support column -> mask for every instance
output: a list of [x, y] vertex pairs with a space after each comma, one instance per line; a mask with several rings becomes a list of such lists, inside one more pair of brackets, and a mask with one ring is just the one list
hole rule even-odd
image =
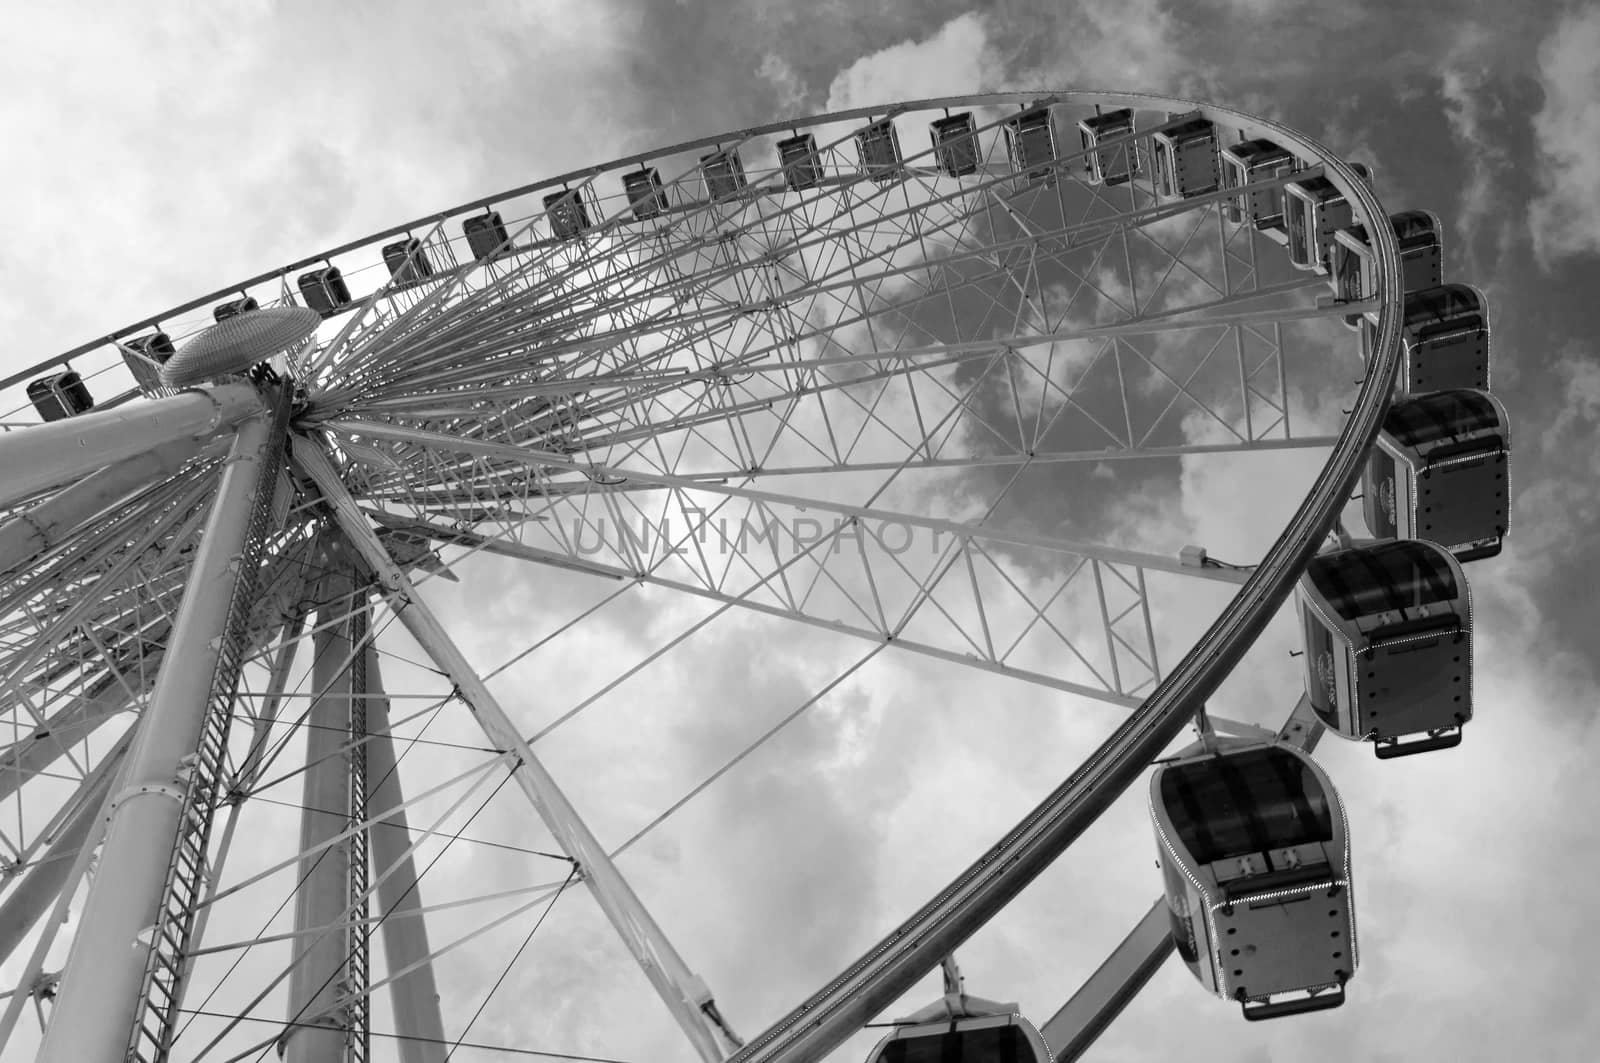
[[[104, 849], [67, 962], [56, 1006], [40, 1050], [39, 1063], [79, 1063], [122, 1058], [128, 1049], [150, 946], [138, 938], [156, 922], [186, 794], [180, 763], [198, 748], [233, 592], [240, 575], [235, 561], [244, 553], [262, 461], [270, 441], [270, 418], [261, 415], [241, 425], [211, 509], [156, 686], [128, 759], [122, 790], [112, 795]], [[32, 436], [33, 428], [11, 436]]]
[[[350, 849], [346, 841], [299, 859], [295, 908], [296, 951], [289, 981], [287, 1027], [279, 1043], [284, 1063], [343, 1063], [348, 1015], [336, 1004], [344, 991], [348, 945], [345, 913], [348, 897]], [[305, 853], [345, 831], [350, 800], [350, 755], [348, 750], [351, 688], [349, 623], [347, 618], [314, 633], [313, 683], [316, 694], [306, 720], [307, 769], [303, 776], [300, 848]], [[320, 584], [318, 600], [332, 603], [335, 617], [348, 609], [354, 584], [342, 552], [328, 552], [323, 560], [330, 573]], [[317, 624], [327, 624], [333, 617], [323, 608]]]
[[[397, 865], [394, 872], [380, 882], [377, 892], [387, 970], [399, 970], [430, 957], [426, 920], [415, 913], [423, 906], [412, 854], [407, 850], [411, 842], [389, 722], [389, 704], [384, 694], [376, 651], [370, 644], [366, 651], [367, 701], [367, 803], [370, 815], [384, 809], [394, 809], [371, 827], [370, 851], [375, 875]], [[446, 1052], [439, 997], [431, 961], [389, 983], [400, 1063], [444, 1063]]]
[[210, 388], [185, 391], [175, 396], [80, 415], [0, 435], [0, 505], [6, 505], [51, 486], [83, 477], [109, 464], [118, 462], [180, 438], [206, 438], [264, 410], [263, 400], [249, 384], [230, 384]]

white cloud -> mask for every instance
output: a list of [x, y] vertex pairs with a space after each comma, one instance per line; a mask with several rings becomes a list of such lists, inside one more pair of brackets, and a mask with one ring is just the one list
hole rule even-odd
[[1538, 261], [1547, 269], [1564, 256], [1600, 253], [1600, 8], [1580, 6], [1563, 19], [1538, 49], [1539, 71], [1546, 104], [1534, 118], [1541, 192], [1530, 205], [1528, 217]]
[[991, 90], [997, 87], [1000, 75], [994, 55], [989, 48], [985, 16], [970, 12], [946, 23], [937, 33], [919, 42], [906, 41], [857, 60], [835, 77], [829, 88], [826, 110], [833, 111], [897, 101], [940, 97]]

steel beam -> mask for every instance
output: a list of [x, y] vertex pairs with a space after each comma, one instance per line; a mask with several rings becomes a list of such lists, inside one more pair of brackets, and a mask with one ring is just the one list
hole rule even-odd
[[[236, 562], [244, 552], [262, 461], [270, 441], [270, 419], [259, 415], [241, 425], [210, 512], [162, 668], [127, 763], [121, 791], [112, 795], [104, 850], [68, 959], [56, 1007], [41, 1047], [40, 1063], [71, 1063], [122, 1058], [128, 1048], [146, 966], [148, 944], [139, 940], [156, 922], [185, 797], [184, 760], [197, 750], [233, 592], [239, 574]], [[210, 395], [183, 395], [190, 413], [218, 410]], [[162, 425], [168, 438], [178, 434], [170, 424]], [[12, 434], [26, 438], [40, 429]], [[239, 409], [248, 404], [236, 396]]]
[[196, 438], [184, 438], [171, 441], [108, 466], [63, 490], [44, 502], [0, 525], [0, 573], [8, 573], [55, 546], [71, 532], [134, 490], [169, 476], [202, 451], [202, 441]]
[[348, 743], [351, 687], [349, 626], [342, 605], [353, 591], [353, 580], [342, 550], [329, 550], [320, 561], [328, 571], [320, 585], [318, 600], [338, 602], [339, 622], [327, 626], [325, 609], [314, 636], [313, 682], [316, 693], [306, 719], [306, 769], [302, 777], [300, 853], [295, 894], [295, 931], [300, 936], [289, 977], [287, 1027], [279, 1041], [280, 1057], [287, 1063], [343, 1063], [347, 1014], [337, 1003], [343, 992], [348, 943], [345, 931], [350, 851], [349, 840], [329, 846], [324, 844], [345, 832], [350, 785]]
[[411, 848], [411, 838], [390, 728], [388, 699], [384, 695], [377, 651], [370, 643], [366, 649], [367, 773], [367, 805], [371, 816], [392, 808], [369, 831], [372, 868], [379, 877], [377, 891], [386, 964], [389, 971], [411, 971], [389, 982], [400, 1063], [444, 1063], [447, 1057], [440, 1006], [426, 924], [416, 869]]
[[251, 384], [230, 384], [204, 389], [187, 390], [174, 396], [80, 415], [0, 435], [0, 506], [9, 505], [40, 490], [83, 477], [107, 465], [117, 463], [176, 440], [210, 437], [264, 411], [264, 403]]

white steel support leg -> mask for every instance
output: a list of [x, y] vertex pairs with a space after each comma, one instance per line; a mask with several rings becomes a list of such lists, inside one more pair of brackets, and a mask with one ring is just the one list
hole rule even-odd
[[366, 649], [367, 801], [370, 815], [389, 808], [395, 810], [372, 825], [369, 844], [374, 874], [382, 875], [393, 865], [394, 871], [379, 881], [377, 893], [387, 970], [400, 971], [417, 964], [415, 969], [389, 983], [398, 1040], [396, 1044], [400, 1063], [444, 1063], [447, 1050], [425, 919], [419, 916], [422, 900], [410, 846], [411, 840], [389, 724], [389, 704], [383, 693], [377, 652], [370, 644]]
[[[350, 801], [349, 744], [351, 679], [348, 619], [314, 632], [313, 682], [316, 693], [306, 721], [307, 768], [303, 776], [300, 852], [313, 852], [298, 861], [294, 927], [300, 937], [289, 979], [288, 1025], [279, 1043], [284, 1063], [342, 1063], [347, 1016], [336, 1004], [346, 989], [343, 978], [348, 952], [345, 932], [320, 933], [345, 921], [349, 882], [349, 844], [322, 845], [345, 832]], [[332, 572], [322, 582], [318, 600], [338, 603], [333, 607], [341, 612], [353, 588], [346, 562], [338, 555], [325, 560]], [[319, 625], [330, 619], [321, 615]]]
[[70, 1063], [121, 1059], [128, 1048], [149, 948], [137, 939], [155, 922], [178, 829], [185, 789], [180, 779], [181, 760], [197, 750], [233, 589], [239, 575], [234, 561], [243, 553], [262, 460], [269, 441], [270, 419], [259, 415], [241, 426], [211, 509], [157, 683], [129, 755], [120, 791], [112, 794], [104, 851], [69, 955], [57, 1003], [40, 1051], [40, 1063]]
[[[131, 492], [171, 475], [203, 450], [200, 439], [186, 438], [169, 442], [104, 468], [21, 514], [0, 525], [0, 573], [7, 573], [54, 546], [79, 526]], [[225, 452], [226, 440], [216, 442]]]
[[262, 400], [250, 384], [230, 384], [201, 390], [188, 390], [174, 396], [85, 414], [0, 435], [0, 505], [7, 505], [44, 488], [72, 480], [166, 443], [185, 438], [207, 438], [265, 410]]
[[733, 1039], [728, 1030], [714, 1019], [715, 1007], [708, 986], [689, 969], [529, 745], [402, 571], [395, 565], [321, 449], [302, 444], [294, 449], [294, 462], [314, 481], [333, 510], [340, 526], [385, 587], [392, 610], [421, 647], [455, 686], [496, 748], [515, 752], [520, 759], [512, 775], [566, 854], [576, 861], [595, 899], [703, 1059], [710, 1063], [720, 1063], [723, 1057], [717, 1034]]

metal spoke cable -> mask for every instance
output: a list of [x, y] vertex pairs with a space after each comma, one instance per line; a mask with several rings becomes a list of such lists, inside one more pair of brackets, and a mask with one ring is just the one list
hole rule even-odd
[[[258, 937], [264, 934], [273, 921], [295, 897], [303, 882], [317, 867], [330, 850], [324, 850], [312, 866], [265, 921], [257, 932]], [[431, 714], [419, 734], [408, 743], [405, 748], [396, 754], [394, 771], [398, 771], [400, 763], [436, 719], [448, 699], [422, 712]], [[248, 945], [238, 955], [212, 988], [200, 1005], [201, 1009], [205, 1007], [244, 961], [251, 949]], [[173, 1038], [174, 1045], [182, 1037], [194, 1020], [192, 1016]], [[265, 802], [275, 804], [282, 803], [266, 798], [259, 798]]]
[[[507, 771], [502, 779], [466, 820], [462, 827], [462, 831], [469, 827], [514, 776], [513, 771]], [[457, 836], [452, 836], [441, 849], [417, 875], [415, 880], [397, 902], [410, 895], [411, 891], [420, 887], [422, 880], [443, 857], [450, 847], [457, 840]], [[307, 1003], [289, 1019], [291, 1023], [302, 1018], [305, 1008], [318, 999], [322, 991], [341, 975], [342, 970], [337, 968], [330, 972], [314, 992], [308, 995]], [[277, 1038], [274, 1038], [263, 1045], [253, 1046], [244, 1052], [231, 1057], [224, 1063], [236, 1063], [259, 1049], [255, 1063], [262, 1063], [268, 1051]], [[295, 964], [291, 963], [274, 981], [250, 1006], [257, 1004], [271, 988], [286, 977]], [[378, 931], [391, 913], [387, 912], [367, 932], [369, 937]], [[313, 944], [340, 928], [336, 926], [327, 928], [311, 943]], [[225, 1030], [203, 1049], [201, 1055], [217, 1044], [220, 1039], [229, 1030]], [[312, 955], [309, 945], [301, 954], [302, 958]], [[201, 1056], [196, 1056], [197, 1062]]]
[[[451, 1045], [456, 1047], [495, 1052], [501, 1055], [566, 1060], [575, 1063], [630, 1063], [630, 1061], [611, 1058], [521, 1048], [460, 1040], [455, 1042], [439, 1039], [403, 1035], [393, 1032], [371, 1031], [371, 1037], [416, 1043]], [[285, 1021], [254, 1016], [245, 1016], [246, 1021], [298, 1028], [324, 1028], [311, 1023]], [[202, 1017], [233, 1019], [238, 1017], [226, 1013], [184, 1008], [179, 1008], [179, 1012]]]
[[460, 1038], [453, 1044], [446, 1056], [445, 1063], [451, 1059], [496, 992], [506, 979], [559, 898], [570, 886], [578, 874], [578, 868], [575, 862], [567, 879], [552, 897], [508, 963], [494, 983], [465, 1027]]
[[[455, 837], [462, 842], [560, 861], [569, 861], [569, 857], [562, 853], [542, 851], [507, 843], [453, 834], [447, 835], [444, 831], [421, 829], [410, 827], [410, 832], [425, 837]], [[252, 795], [251, 800], [286, 808], [332, 814], [338, 814], [337, 810], [324, 809], [285, 800]], [[371, 826], [398, 829], [395, 825], [375, 821]]]

